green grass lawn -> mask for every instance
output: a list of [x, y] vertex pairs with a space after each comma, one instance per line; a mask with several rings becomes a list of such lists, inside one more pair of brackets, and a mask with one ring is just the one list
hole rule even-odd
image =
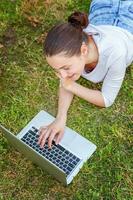
[[[97, 150], [94, 154], [85, 164], [79, 173], [68, 187], [63, 186], [50, 175], [28, 160], [20, 153], [10, 146], [0, 132], [0, 200], [133, 200], [133, 162], [132, 158], [133, 148], [132, 125], [133, 115], [133, 89], [132, 78], [133, 72], [131, 66], [127, 71], [124, 82], [116, 101], [112, 107], [101, 109], [88, 103], [80, 98], [75, 97], [69, 110], [67, 124], [71, 128], [78, 132], [97, 145]], [[15, 133], [19, 132], [36, 113], [43, 109], [56, 117], [58, 96], [57, 95], [59, 82], [51, 69], [46, 62], [43, 52], [42, 43], [47, 33], [51, 26], [60, 21], [65, 21], [70, 14], [75, 10], [85, 11], [88, 12], [89, 4], [88, 0], [8, 0], [0, 0], [0, 94], [0, 104], [1, 108], [0, 113], [0, 122]], [[101, 88], [100, 84], [96, 85], [89, 82], [82, 78], [78, 82], [89, 88]]]

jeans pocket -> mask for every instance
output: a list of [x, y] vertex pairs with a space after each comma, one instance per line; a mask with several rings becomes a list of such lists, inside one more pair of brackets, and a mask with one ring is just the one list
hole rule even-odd
[[133, 15], [133, 2], [132, 5], [130, 5], [128, 9], [130, 13], [131, 12]]
[[100, 9], [102, 12], [103, 8], [104, 10], [108, 8], [112, 8], [113, 6], [113, 0], [92, 0], [90, 7], [90, 12], [89, 10], [90, 13], [93, 12], [91, 13], [95, 12], [95, 11]]

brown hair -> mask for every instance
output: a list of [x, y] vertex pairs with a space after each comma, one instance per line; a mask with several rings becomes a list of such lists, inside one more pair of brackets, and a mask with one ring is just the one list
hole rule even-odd
[[56, 55], [62, 52], [64, 52], [64, 55], [70, 57], [76, 55], [80, 55], [80, 50], [83, 40], [87, 45], [88, 43], [88, 38], [87, 34], [82, 30], [87, 27], [89, 23], [88, 16], [86, 13], [78, 12], [73, 12], [68, 18], [68, 22], [66, 23], [61, 23], [54, 26], [48, 33], [44, 43], [44, 52], [46, 56], [51, 56]]

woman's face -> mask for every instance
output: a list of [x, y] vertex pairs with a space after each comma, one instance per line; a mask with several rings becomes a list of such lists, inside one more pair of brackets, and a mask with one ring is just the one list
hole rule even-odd
[[85, 58], [82, 56], [77, 56], [67, 57], [63, 55], [65, 54], [58, 54], [53, 56], [47, 57], [46, 58], [46, 59], [48, 63], [55, 71], [56, 75], [60, 78], [69, 78], [74, 81], [78, 80], [80, 77], [85, 65]]

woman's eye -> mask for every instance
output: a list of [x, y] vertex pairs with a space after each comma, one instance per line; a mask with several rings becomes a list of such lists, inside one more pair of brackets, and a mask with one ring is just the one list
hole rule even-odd
[[63, 69], [65, 70], [69, 70], [69, 68], [67, 67], [65, 68]]

